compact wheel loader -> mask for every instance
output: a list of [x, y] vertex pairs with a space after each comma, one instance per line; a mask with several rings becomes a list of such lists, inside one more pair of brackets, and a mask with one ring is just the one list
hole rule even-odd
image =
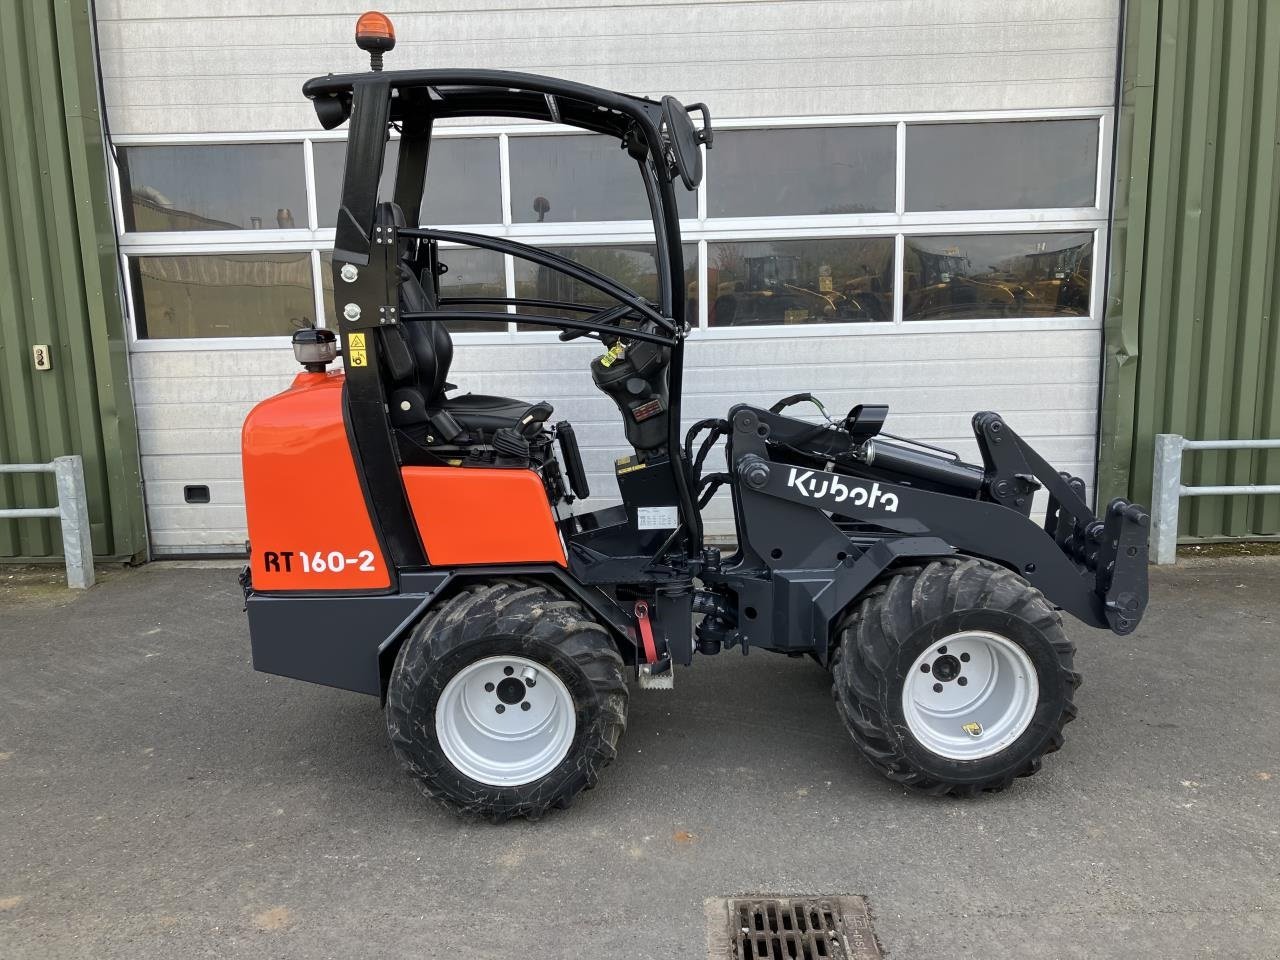
[[[455, 810], [500, 820], [568, 806], [613, 760], [626, 725], [630, 689], [671, 685], [675, 667], [729, 648], [810, 657], [830, 670], [836, 709], [863, 756], [887, 777], [923, 792], [964, 796], [1006, 788], [1061, 746], [1079, 678], [1060, 612], [1124, 636], [1135, 629], [1146, 607], [1147, 513], [1118, 499], [1094, 517], [1081, 479], [1057, 472], [995, 412], [972, 418], [982, 464], [883, 432], [888, 407], [862, 403], [840, 418], [801, 419], [793, 407], [818, 403], [805, 393], [762, 407], [743, 402], [681, 434], [682, 365], [688, 328], [676, 190], [696, 188], [713, 135], [708, 109], [508, 71], [380, 69], [395, 39], [387, 18], [367, 13], [357, 29], [358, 44], [373, 55], [371, 72], [314, 78], [303, 86], [326, 130], [350, 123], [333, 258], [337, 330], [299, 330], [293, 348], [304, 368], [288, 390], [255, 406], [243, 426], [243, 458], [251, 560], [242, 577], [256, 669], [382, 697], [393, 750], [425, 793]], [[658, 293], [652, 300], [577, 262], [513, 240], [419, 225], [434, 121], [477, 116], [553, 122], [615, 139], [634, 161], [649, 200], [656, 244]], [[618, 505], [576, 513], [571, 505], [591, 492], [573, 429], [544, 402], [461, 392], [448, 381], [453, 348], [448, 321], [508, 323], [514, 320], [601, 342], [589, 376], [617, 406], [630, 450], [616, 461]], [[440, 279], [457, 247], [494, 251], [532, 264], [603, 296], [606, 306], [568, 300], [442, 295]], [[705, 542], [701, 512], [718, 489], [731, 499], [738, 544], [731, 554]], [[390, 130], [401, 132], [390, 199], [378, 196]], [[324, 504], [299, 503], [295, 490], [324, 482]], [[707, 471], [707, 457], [723, 441], [725, 470]], [[340, 352], [345, 373], [326, 369]]]

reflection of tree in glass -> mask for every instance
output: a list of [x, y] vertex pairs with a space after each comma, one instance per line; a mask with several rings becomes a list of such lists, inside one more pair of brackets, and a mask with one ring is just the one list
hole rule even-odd
[[[651, 299], [657, 298], [656, 264], [653, 248], [644, 246], [582, 246], [550, 248], [552, 252], [601, 274], [631, 289], [641, 296]], [[606, 305], [614, 302], [608, 295], [553, 268], [517, 260], [517, 296], [579, 303]], [[522, 312], [553, 314], [558, 312], [549, 308], [527, 307]]]
[[[576, 262], [606, 276], [646, 297], [656, 296], [656, 267], [653, 253], [647, 250], [624, 247], [582, 247], [560, 252]], [[591, 302], [602, 302], [608, 300], [605, 295], [585, 285], [574, 283], [574, 297]]]
[[736, 243], [722, 243], [715, 246], [715, 267], [722, 277], [726, 279], [742, 277], [744, 273], [743, 265], [745, 257], [743, 245]]

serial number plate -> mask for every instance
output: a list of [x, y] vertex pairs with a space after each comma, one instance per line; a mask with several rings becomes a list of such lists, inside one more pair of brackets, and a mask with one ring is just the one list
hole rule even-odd
[[675, 529], [679, 524], [678, 507], [673, 506], [643, 507], [637, 507], [637, 527], [641, 530]]

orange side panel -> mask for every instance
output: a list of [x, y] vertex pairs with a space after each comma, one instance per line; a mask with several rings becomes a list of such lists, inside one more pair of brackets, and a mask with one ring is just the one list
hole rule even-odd
[[378, 590], [390, 586], [388, 569], [370, 519], [343, 422], [342, 389], [345, 378], [341, 373], [304, 373], [297, 376], [289, 390], [259, 403], [246, 418], [242, 433], [242, 455], [253, 586], [258, 590]]
[[431, 565], [449, 565], [550, 562], [566, 567], [566, 557], [543, 482], [535, 471], [522, 469], [441, 467], [406, 467], [401, 470], [407, 497]]

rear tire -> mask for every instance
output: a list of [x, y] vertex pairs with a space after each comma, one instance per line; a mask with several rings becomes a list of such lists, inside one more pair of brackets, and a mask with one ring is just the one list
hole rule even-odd
[[535, 820], [552, 807], [568, 807], [582, 790], [595, 786], [601, 770], [616, 756], [616, 744], [626, 725], [628, 694], [621, 658], [607, 630], [580, 605], [541, 583], [512, 579], [470, 586], [427, 614], [399, 650], [389, 683], [386, 722], [394, 752], [425, 794], [457, 813], [485, 816], [495, 821], [521, 816]]
[[840, 625], [832, 672], [836, 708], [853, 739], [870, 763], [892, 780], [926, 793], [965, 796], [1006, 789], [1015, 778], [1037, 773], [1044, 755], [1058, 750], [1063, 742], [1062, 728], [1077, 715], [1072, 696], [1081, 679], [1073, 668], [1074, 646], [1062, 630], [1060, 617], [1038, 590], [1009, 570], [977, 559], [949, 558], [899, 572], [875, 586]]

